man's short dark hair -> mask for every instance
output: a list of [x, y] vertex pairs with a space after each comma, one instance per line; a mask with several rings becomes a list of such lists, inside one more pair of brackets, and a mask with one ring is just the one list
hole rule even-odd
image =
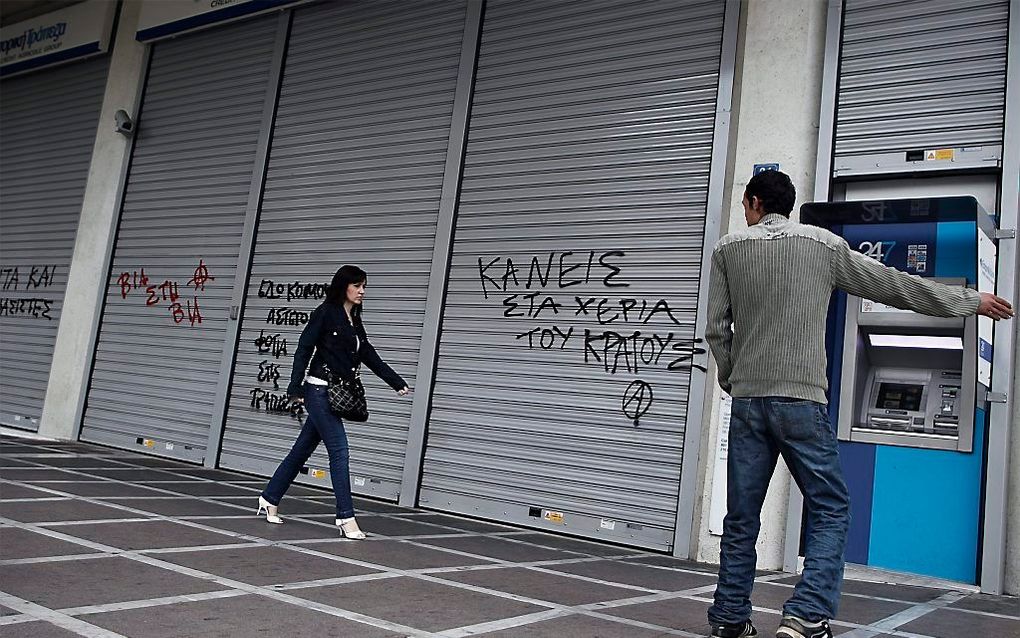
[[746, 186], [745, 195], [749, 201], [755, 196], [759, 199], [766, 213], [777, 213], [789, 217], [794, 205], [796, 197], [796, 190], [789, 176], [777, 170], [766, 170], [753, 176]]

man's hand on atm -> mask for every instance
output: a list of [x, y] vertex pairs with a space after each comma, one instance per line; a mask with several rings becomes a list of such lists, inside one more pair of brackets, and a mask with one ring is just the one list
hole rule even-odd
[[1012, 306], [1008, 301], [993, 294], [981, 292], [981, 300], [976, 314], [992, 318], [993, 320], [1008, 319], [1014, 316], [1014, 312]]

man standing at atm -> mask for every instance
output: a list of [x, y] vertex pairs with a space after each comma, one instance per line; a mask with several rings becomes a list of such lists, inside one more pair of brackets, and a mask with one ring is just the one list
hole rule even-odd
[[789, 219], [797, 194], [789, 176], [776, 170], [756, 174], [747, 184], [742, 201], [748, 228], [726, 235], [717, 243], [712, 258], [706, 337], [717, 364], [720, 386], [733, 397], [728, 454], [727, 514], [724, 523], [718, 584], [708, 615], [714, 638], [747, 638], [759, 635], [750, 620], [760, 512], [778, 457], [782, 455], [807, 503], [809, 531], [802, 577], [785, 606], [777, 638], [832, 638], [828, 620], [836, 616], [844, 567], [844, 552], [849, 525], [848, 493], [840, 467], [836, 437], [828, 420], [825, 336], [827, 310], [833, 289], [927, 315], [947, 317], [981, 314], [995, 320], [1013, 317], [1012, 305], [1002, 298], [963, 287], [949, 286], [898, 271], [851, 249], [845, 240], [822, 228], [799, 224]]

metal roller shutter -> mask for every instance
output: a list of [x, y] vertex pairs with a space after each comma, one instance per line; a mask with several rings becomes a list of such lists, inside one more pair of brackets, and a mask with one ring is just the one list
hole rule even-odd
[[107, 76], [109, 60], [106, 56], [4, 80], [0, 85], [0, 223], [0, 358], [10, 370], [0, 376], [0, 424], [37, 431], [41, 415], [66, 285]]
[[[854, 157], [899, 153], [902, 160], [906, 150], [962, 149], [953, 160], [958, 167], [976, 152], [975, 158], [1000, 158], [1003, 138], [1005, 78], [1009, 0], [925, 0], [893, 3], [886, 0], [845, 0], [835, 137], [836, 170], [855, 167]], [[977, 159], [979, 165], [989, 166], [988, 160]], [[986, 147], [982, 153], [975, 147]]]
[[139, 126], [123, 204], [82, 429], [81, 439], [197, 461], [204, 459], [219, 381], [218, 374], [227, 336], [230, 306], [246, 208], [251, 182], [276, 30], [275, 18], [262, 18], [154, 44]]
[[[309, 312], [321, 302], [325, 285], [342, 263], [358, 264], [370, 274], [364, 316], [368, 333], [383, 358], [414, 386], [465, 16], [465, 2], [434, 1], [325, 4], [295, 11], [282, 87], [224, 434], [221, 463], [224, 467], [271, 475], [295, 439], [300, 423], [277, 412], [288, 382], [297, 341]], [[348, 425], [353, 491], [395, 500], [399, 493], [411, 408], [411, 399], [400, 399], [367, 369], [363, 375], [371, 411], [369, 423]], [[299, 479], [329, 486], [327, 454], [320, 447]]]
[[724, 2], [531, 2], [489, 0], [486, 8], [420, 495], [424, 506], [667, 550], [673, 544], [690, 380], [689, 357], [693, 345], [725, 6]]

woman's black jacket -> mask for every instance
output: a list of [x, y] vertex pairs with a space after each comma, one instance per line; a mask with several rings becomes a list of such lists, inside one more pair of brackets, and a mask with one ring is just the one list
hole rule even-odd
[[327, 380], [328, 376], [324, 363], [335, 376], [352, 376], [359, 363], [363, 363], [396, 391], [406, 387], [406, 382], [382, 360], [368, 339], [363, 325], [353, 326], [340, 305], [331, 303], [322, 303], [311, 315], [308, 323], [301, 334], [295, 354], [294, 365], [287, 392], [290, 397], [304, 397], [303, 380], [307, 370], [308, 375]]

